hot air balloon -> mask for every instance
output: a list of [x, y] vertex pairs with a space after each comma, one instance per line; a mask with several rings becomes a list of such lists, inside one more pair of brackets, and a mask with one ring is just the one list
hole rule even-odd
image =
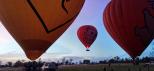
[[154, 37], [154, 0], [111, 0], [111, 1], [107, 6], [104, 12], [103, 16], [104, 24], [107, 30], [111, 36], [126, 52], [134, 59], [138, 56], [142, 55], [141, 54], [149, 44], [150, 44]]
[[0, 0], [0, 19], [5, 27], [9, 32], [15, 39], [19, 44], [25, 52], [28, 58], [32, 60], [34, 60], [41, 56], [49, 47], [50, 46], [57, 40], [72, 23], [78, 15], [84, 4], [85, 0]]
[[97, 33], [98, 33], [96, 28], [93, 26], [89, 25], [86, 25], [82, 26], [78, 29], [77, 34], [77, 35], [79, 39], [87, 49], [86, 51], [91, 51], [89, 49], [90, 47], [96, 39], [97, 35]]

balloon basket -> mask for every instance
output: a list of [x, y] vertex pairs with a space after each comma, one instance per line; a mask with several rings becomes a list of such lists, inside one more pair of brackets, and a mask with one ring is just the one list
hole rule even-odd
[[86, 51], [90, 51], [88, 48]]

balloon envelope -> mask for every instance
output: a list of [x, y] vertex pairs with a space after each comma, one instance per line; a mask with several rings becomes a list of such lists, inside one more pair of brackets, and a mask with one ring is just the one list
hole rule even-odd
[[83, 25], [85, 26], [82, 26], [78, 29], [77, 34], [77, 35], [79, 39], [84, 45], [87, 49], [90, 48], [90, 47], [95, 40], [97, 36], [97, 32], [98, 33], [96, 28], [94, 26], [88, 25]]
[[64, 0], [0, 0], [0, 19], [3, 23], [4, 26], [20, 45], [26, 53], [27, 57], [33, 60], [37, 58], [48, 49], [50, 45], [54, 43], [64, 32], [71, 24], [75, 19], [78, 15], [85, 1], [86, 0], [68, 0], [70, 1]]
[[104, 22], [104, 24], [107, 30], [112, 37], [132, 58], [134, 58], [140, 55], [144, 50], [150, 43], [153, 40], [154, 36], [154, 16], [154, 7], [150, 4], [154, 4], [154, 1], [144, 0], [112, 0], [107, 6], [104, 12], [103, 18]]

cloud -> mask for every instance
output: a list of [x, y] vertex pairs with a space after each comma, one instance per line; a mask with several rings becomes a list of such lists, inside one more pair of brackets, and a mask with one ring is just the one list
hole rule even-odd
[[14, 39], [11, 37], [11, 36], [2, 24], [0, 21], [0, 43], [4, 42], [2, 43], [7, 42], [11, 42], [9, 41]]
[[41, 56], [42, 57], [40, 58], [47, 59], [60, 58], [71, 53], [67, 52], [53, 52], [51, 53], [45, 53]]
[[5, 64], [7, 62], [12, 61], [10, 62], [15, 62], [19, 60], [28, 60], [25, 55], [24, 53], [15, 51], [11, 51], [0, 55], [0, 61], [3, 61], [1, 62]]

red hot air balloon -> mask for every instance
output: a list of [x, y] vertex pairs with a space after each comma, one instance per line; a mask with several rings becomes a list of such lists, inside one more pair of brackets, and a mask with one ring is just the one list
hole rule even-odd
[[107, 30], [112, 37], [134, 60], [138, 55], [139, 57], [141, 54], [149, 44], [150, 44], [154, 37], [154, 0], [111, 0], [111, 1], [107, 6], [104, 12], [103, 18], [104, 22], [104, 24]]
[[15, 39], [19, 44], [25, 52], [28, 58], [34, 60], [39, 57], [58, 39], [72, 23], [78, 15], [84, 4], [85, 0], [0, 0], [0, 19], [5, 27], [9, 32]]
[[83, 26], [82, 26], [78, 29], [77, 34], [77, 35], [79, 39], [84, 45], [87, 49], [86, 51], [89, 51], [90, 46], [92, 45], [95, 40], [97, 36], [97, 32], [98, 33], [96, 28], [93, 26], [89, 25], [85, 25]]

